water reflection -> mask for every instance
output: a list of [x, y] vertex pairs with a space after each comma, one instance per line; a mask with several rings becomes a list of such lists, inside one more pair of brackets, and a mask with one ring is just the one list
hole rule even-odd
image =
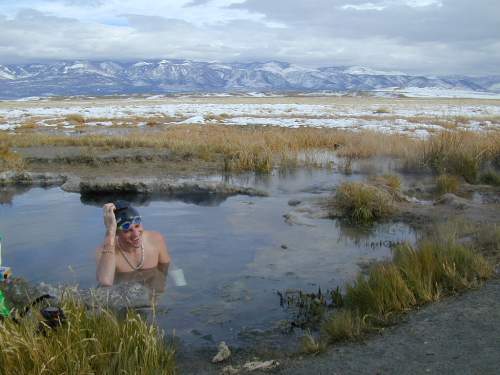
[[16, 187], [7, 186], [9, 187], [4, 187], [0, 188], [0, 205], [12, 205], [13, 200], [15, 196], [24, 194], [24, 193], [28, 192], [31, 188], [32, 187], [26, 187], [22, 186]]

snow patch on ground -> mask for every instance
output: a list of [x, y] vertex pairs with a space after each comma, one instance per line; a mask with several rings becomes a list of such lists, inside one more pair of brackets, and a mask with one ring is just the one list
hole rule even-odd
[[462, 90], [454, 89], [432, 88], [406, 87], [408, 88], [400, 89], [397, 88], [393, 89], [389, 89], [375, 90], [376, 92], [381, 93], [387, 93], [400, 94], [408, 97], [423, 98], [449, 98], [494, 99], [500, 99], [500, 94], [496, 94], [491, 92], [486, 92]]
[[180, 122], [180, 124], [200, 124], [205, 123], [205, 120], [203, 116], [198, 115], [189, 118], [185, 120]]
[[0, 118], [4, 124], [0, 126], [0, 130], [10, 130], [27, 122], [35, 121], [41, 128], [67, 125], [68, 115], [80, 114], [86, 121], [85, 126], [106, 126], [135, 123], [142, 127], [149, 117], [170, 117], [180, 121], [179, 124], [204, 124], [209, 118], [211, 123], [221, 123], [240, 126], [249, 125], [279, 126], [286, 127], [324, 127], [357, 130], [367, 129], [385, 132], [410, 133], [418, 135], [444, 129], [441, 125], [445, 119], [453, 127], [475, 131], [500, 130], [500, 103], [488, 101], [463, 103], [459, 101], [449, 102], [441, 100], [374, 101], [372, 100], [356, 102], [342, 100], [326, 104], [286, 103], [232, 103], [168, 102], [169, 99], [156, 96], [145, 98], [128, 98], [119, 103], [102, 101], [81, 102], [61, 101], [17, 103], [13, 102], [0, 106]]

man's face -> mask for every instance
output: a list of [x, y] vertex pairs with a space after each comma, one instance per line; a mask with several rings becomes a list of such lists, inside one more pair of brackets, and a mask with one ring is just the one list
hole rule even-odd
[[142, 241], [142, 235], [144, 230], [142, 224], [132, 224], [128, 230], [118, 230], [118, 235], [122, 243], [127, 246], [138, 248], [140, 248]]

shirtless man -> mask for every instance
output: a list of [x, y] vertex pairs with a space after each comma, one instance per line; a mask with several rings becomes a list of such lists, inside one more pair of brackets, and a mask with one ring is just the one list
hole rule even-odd
[[171, 259], [163, 236], [157, 232], [144, 230], [139, 213], [126, 202], [117, 200], [116, 204], [108, 203], [103, 206], [104, 216], [104, 222], [106, 229], [104, 243], [96, 249], [97, 269], [96, 274], [97, 280], [101, 286], [112, 286], [115, 279], [115, 273], [128, 273], [143, 269], [149, 269], [161, 266], [165, 267], [169, 265]]

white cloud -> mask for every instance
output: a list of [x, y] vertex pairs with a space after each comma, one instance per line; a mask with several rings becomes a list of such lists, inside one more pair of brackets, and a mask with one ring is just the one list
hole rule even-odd
[[373, 3], [364, 3], [360, 4], [345, 4], [340, 8], [346, 10], [350, 9], [362, 11], [367, 10], [374, 10], [381, 11], [385, 9], [387, 5], [377, 5]]

